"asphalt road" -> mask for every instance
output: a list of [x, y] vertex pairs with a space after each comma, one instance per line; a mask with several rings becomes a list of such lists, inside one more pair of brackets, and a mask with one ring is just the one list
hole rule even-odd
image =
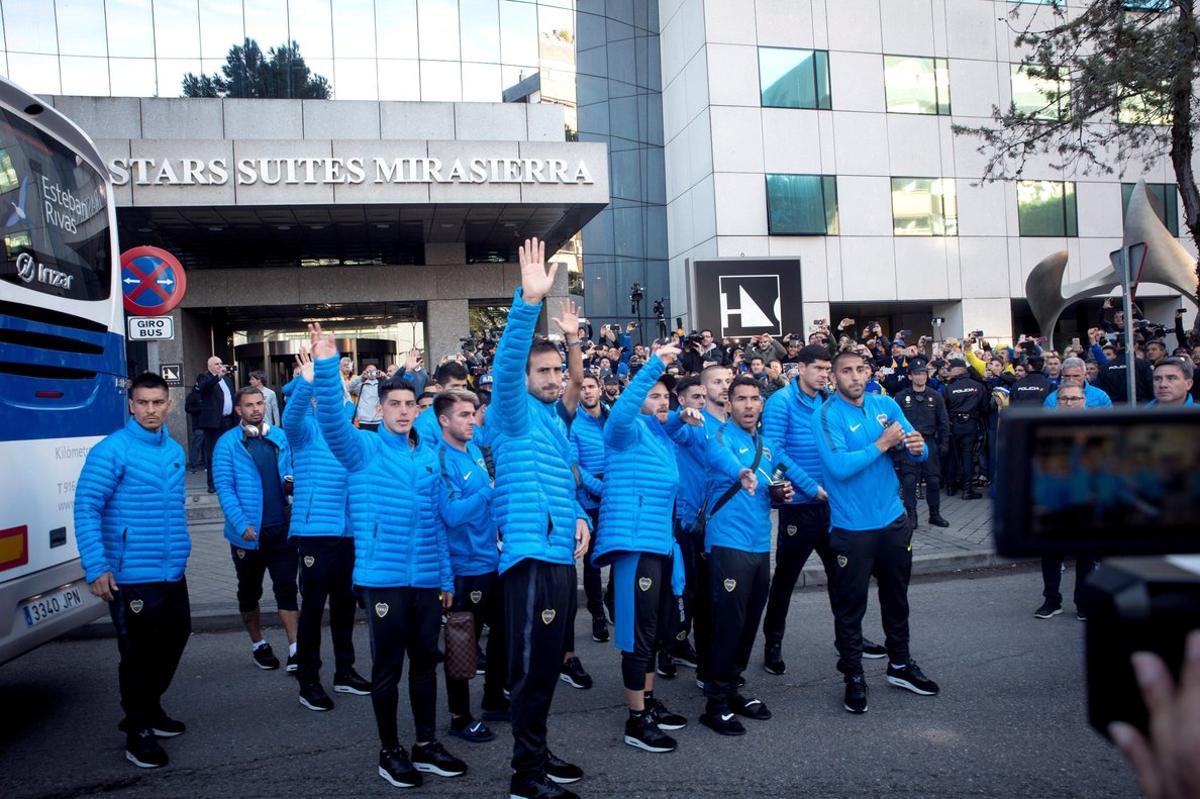
[[[574, 787], [585, 797], [711, 796], [900, 797], [1077, 797], [1136, 796], [1135, 782], [1118, 755], [1086, 725], [1083, 705], [1082, 624], [1067, 614], [1045, 622], [1031, 618], [1041, 596], [1037, 572], [1010, 570], [915, 583], [911, 590], [914, 656], [944, 691], [938, 698], [923, 698], [885, 685], [883, 661], [867, 661], [871, 712], [853, 717], [841, 709], [841, 679], [835, 670], [831, 619], [824, 593], [811, 591], [795, 595], [784, 653], [790, 671], [773, 678], [761, 671], [758, 651], [748, 673], [749, 686], [775, 713], [769, 722], [746, 721], [750, 733], [738, 739], [721, 738], [694, 721], [703, 706], [689, 670], [661, 686], [657, 694], [692, 720], [674, 754], [652, 755], [621, 744], [623, 720], [618, 654], [608, 645], [593, 644], [585, 632], [586, 613], [579, 619], [580, 654], [597, 681], [590, 692], [559, 686], [550, 720], [552, 749], [584, 767], [588, 777]], [[297, 705], [295, 683], [282, 673], [255, 669], [244, 634], [195, 634], [164, 706], [190, 726], [186, 735], [164, 743], [173, 761], [167, 769], [141, 772], [124, 761], [116, 681], [116, 646], [113, 640], [58, 641], [0, 668], [0, 797], [325, 797], [397, 794], [376, 775], [377, 741], [368, 697], [338, 697], [333, 713], [316, 714]], [[511, 739], [506, 725], [496, 725], [501, 735], [490, 744], [471, 745], [446, 737], [446, 746], [469, 762], [472, 771], [457, 780], [434, 779], [416, 793], [449, 797], [506, 796]], [[869, 637], [882, 638], [874, 599], [865, 627]], [[360, 670], [369, 674], [367, 635], [359, 625]], [[402, 698], [401, 737], [411, 742], [411, 724]], [[283, 646], [279, 629], [268, 634], [278, 652]], [[439, 703], [439, 727], [447, 723], [444, 701]], [[472, 682], [476, 706], [482, 682]]]

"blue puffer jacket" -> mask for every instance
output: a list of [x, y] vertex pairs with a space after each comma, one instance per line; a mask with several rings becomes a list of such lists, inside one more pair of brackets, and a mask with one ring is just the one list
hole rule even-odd
[[605, 466], [605, 453], [604, 428], [609, 412], [600, 405], [600, 416], [596, 419], [580, 406], [570, 427], [570, 438], [572, 458], [579, 471], [579, 486], [577, 492], [577, 498], [581, 507], [587, 510], [599, 509]]
[[[696, 522], [700, 509], [705, 503], [706, 479], [709, 466], [703, 447], [687, 445], [691, 440], [685, 437], [682, 444], [679, 431], [682, 425], [679, 419], [679, 411], [672, 411], [665, 429], [676, 443], [675, 452], [676, 463], [679, 476], [679, 487], [677, 492], [674, 515], [681, 526], [690, 530]], [[703, 409], [705, 428], [698, 432], [702, 437], [711, 426], [711, 433], [724, 424]]]
[[152, 434], [130, 417], [123, 428], [106, 437], [90, 449], [77, 483], [74, 510], [75, 535], [87, 581], [91, 582], [111, 571], [117, 585], [177, 581], [183, 577], [191, 546], [185, 514], [185, 452], [166, 432], [165, 427]]
[[[822, 464], [816, 445], [811, 422], [812, 415], [827, 398], [821, 391], [814, 397], [809, 397], [800, 387], [797, 380], [793, 380], [785, 388], [774, 393], [767, 401], [764, 407], [762, 421], [762, 431], [767, 440], [774, 441], [783, 447], [788, 457], [808, 475], [819, 482], [823, 482]], [[818, 501], [800, 491], [796, 491], [791, 504], [806, 504]]]
[[417, 432], [422, 444], [426, 446], [437, 447], [442, 439], [441, 427], [433, 410], [432, 405], [414, 419], [413, 427]]
[[472, 442], [468, 442], [465, 452], [450, 445], [440, 438], [437, 447], [440, 474], [445, 484], [447, 497], [443, 511], [453, 575], [457, 577], [484, 575], [496, 572], [499, 561], [497, 528], [491, 510], [493, 488], [481, 450]]
[[317, 398], [317, 421], [331, 452], [349, 473], [348, 493], [355, 546], [354, 583], [360, 586], [434, 588], [449, 592], [454, 588], [443, 518], [445, 491], [439, 475], [436, 449], [420, 444], [416, 432], [402, 437], [381, 426], [376, 432], [357, 430], [346, 417], [343, 408], [338, 356], [315, 360], [313, 389]]
[[312, 404], [312, 386], [305, 380], [299, 379], [292, 387], [292, 397], [285, 408], [282, 421], [292, 452], [295, 485], [289, 537], [349, 537], [348, 473], [330, 450], [321, 433]]
[[588, 520], [576, 498], [576, 486], [566, 428], [553, 403], [544, 403], [529, 393], [526, 387], [526, 365], [541, 304], [525, 303], [518, 288], [495, 358], [493, 396], [487, 419], [489, 426], [494, 426], [492, 445], [496, 468], [496, 487], [492, 508], [503, 537], [504, 545], [500, 562], [501, 574], [527, 557], [564, 566], [574, 563], [576, 520]]
[[[257, 534], [261, 532], [262, 508], [262, 480], [256, 464], [244, 444], [245, 435], [240, 425], [224, 433], [215, 444], [213, 451], [213, 482], [225, 518], [224, 535], [234, 545], [243, 549], [258, 550], [259, 539], [245, 540], [242, 536], [248, 526], [253, 526]], [[292, 474], [292, 458], [286, 434], [282, 429], [268, 425], [265, 437], [277, 449], [277, 464], [280, 481]]]
[[673, 545], [673, 509], [679, 478], [674, 455], [674, 446], [656, 417], [640, 412], [647, 395], [665, 371], [665, 363], [656, 356], [651, 356], [613, 406], [604, 433], [606, 457], [604, 482], [593, 562], [597, 566], [606, 565], [615, 552], [642, 552], [665, 555], [671, 553]]

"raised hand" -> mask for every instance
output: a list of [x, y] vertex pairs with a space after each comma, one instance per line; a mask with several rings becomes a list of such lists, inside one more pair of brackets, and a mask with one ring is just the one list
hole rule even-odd
[[669, 366], [677, 360], [681, 353], [680, 349], [676, 346], [672, 345], [663, 345], [657, 347], [655, 354], [663, 362], [665, 366]]
[[406, 372], [410, 372], [419, 368], [422, 356], [419, 350], [413, 347], [406, 355], [405, 364], [404, 368]]
[[545, 244], [536, 238], [531, 238], [519, 247], [519, 256], [523, 296], [524, 300], [531, 304], [539, 303], [550, 292], [558, 269], [558, 264], [545, 264]]
[[559, 315], [551, 319], [562, 333], [568, 344], [578, 338], [579, 328], [579, 309], [575, 302], [569, 299], [564, 299], [559, 305]]
[[313, 323], [308, 325], [311, 352], [314, 359], [321, 359], [329, 357], [333, 357], [337, 355], [337, 348], [332, 334], [323, 332], [319, 323]]
[[679, 418], [683, 423], [696, 427], [703, 427], [703, 418], [700, 410], [693, 408], [685, 408], [680, 411]]
[[300, 374], [306, 382], [312, 384], [314, 374], [312, 357], [306, 348], [302, 347], [295, 357], [297, 367], [300, 371]]

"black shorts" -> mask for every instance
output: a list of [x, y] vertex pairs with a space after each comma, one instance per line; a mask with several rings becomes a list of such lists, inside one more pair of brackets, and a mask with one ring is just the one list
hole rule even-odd
[[246, 613], [258, 609], [263, 590], [263, 577], [266, 572], [270, 572], [277, 608], [282, 611], [298, 611], [297, 592], [298, 553], [295, 541], [288, 539], [288, 528], [285, 524], [263, 528], [258, 537], [258, 549], [244, 549], [231, 543], [231, 551], [238, 582], [237, 593], [239, 612]]

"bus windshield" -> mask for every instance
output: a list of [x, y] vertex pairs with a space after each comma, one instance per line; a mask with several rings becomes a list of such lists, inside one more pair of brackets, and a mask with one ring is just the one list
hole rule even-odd
[[4, 256], [0, 266], [0, 280], [46, 294], [84, 301], [106, 300], [110, 297], [112, 260], [104, 178], [86, 162], [51, 136], [6, 110], [0, 108], [0, 233], [3, 237]]

